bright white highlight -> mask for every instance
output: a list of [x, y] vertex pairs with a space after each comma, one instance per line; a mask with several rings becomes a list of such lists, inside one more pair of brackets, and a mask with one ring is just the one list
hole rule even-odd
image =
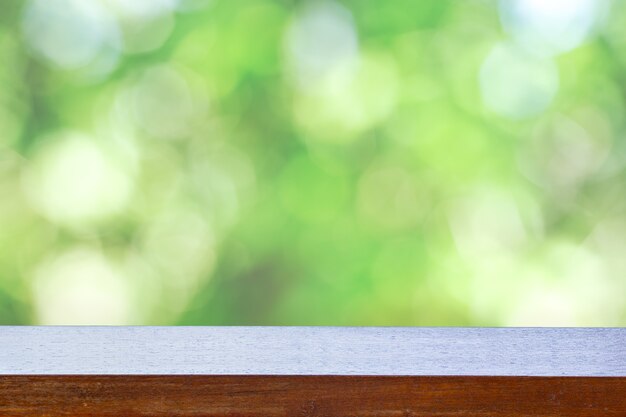
[[35, 53], [52, 63], [65, 69], [75, 69], [83, 67], [99, 59], [110, 66], [110, 60], [116, 62], [120, 42], [118, 29], [115, 21], [105, 8], [96, 1], [64, 0], [31, 0], [26, 7], [23, 19], [23, 30], [26, 41]]
[[321, 2], [312, 4], [306, 7], [291, 25], [287, 33], [287, 47], [288, 57], [301, 87], [310, 87], [311, 78], [316, 78], [323, 75], [343, 61], [355, 59], [358, 52], [358, 41], [356, 32], [350, 12], [339, 4], [332, 2]]
[[33, 285], [35, 307], [40, 324], [56, 324], [97, 325], [102, 324], [119, 325], [132, 323], [132, 310], [133, 302], [127, 283], [119, 270], [98, 252], [88, 249], [75, 249], [41, 265], [35, 275]]
[[572, 50], [584, 42], [592, 33], [606, 8], [606, 2], [601, 0], [501, 0], [500, 5], [500, 13], [502, 24], [520, 45], [536, 54], [551, 55]]
[[26, 175], [25, 181], [26, 191], [34, 207], [47, 217], [59, 223], [72, 225], [92, 221], [114, 213], [122, 209], [131, 195], [133, 183], [126, 167], [116, 155], [93, 138], [77, 133], [68, 133], [56, 138], [48, 138], [52, 142], [40, 150]]

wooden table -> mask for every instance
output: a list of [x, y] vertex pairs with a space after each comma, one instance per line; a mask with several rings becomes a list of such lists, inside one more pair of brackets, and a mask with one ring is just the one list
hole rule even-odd
[[217, 416], [312, 416], [510, 416], [626, 416], [626, 328], [507, 328], [239, 327], [0, 327], [0, 416]]

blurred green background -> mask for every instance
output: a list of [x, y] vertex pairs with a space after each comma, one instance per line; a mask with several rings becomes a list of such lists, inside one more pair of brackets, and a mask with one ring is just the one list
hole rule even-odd
[[522, 325], [626, 325], [626, 2], [593, 0], [419, 0], [273, 1], [269, 0], [2, 0], [0, 7], [0, 324]]

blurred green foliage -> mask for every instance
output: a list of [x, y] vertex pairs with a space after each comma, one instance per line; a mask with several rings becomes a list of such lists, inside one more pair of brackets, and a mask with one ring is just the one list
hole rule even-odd
[[626, 3], [590, 0], [345, 1], [231, 0], [3, 0], [0, 10], [0, 324], [469, 325], [626, 325], [626, 180], [625, 173]]

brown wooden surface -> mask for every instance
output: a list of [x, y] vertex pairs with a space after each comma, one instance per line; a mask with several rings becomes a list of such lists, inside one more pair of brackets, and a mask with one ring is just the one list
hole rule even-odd
[[0, 416], [120, 416], [124, 417], [145, 416], [256, 416], [260, 417], [287, 416], [301, 417], [326, 416], [508, 416], [626, 416], [626, 378], [614, 377], [380, 377], [340, 376], [0, 376]]

